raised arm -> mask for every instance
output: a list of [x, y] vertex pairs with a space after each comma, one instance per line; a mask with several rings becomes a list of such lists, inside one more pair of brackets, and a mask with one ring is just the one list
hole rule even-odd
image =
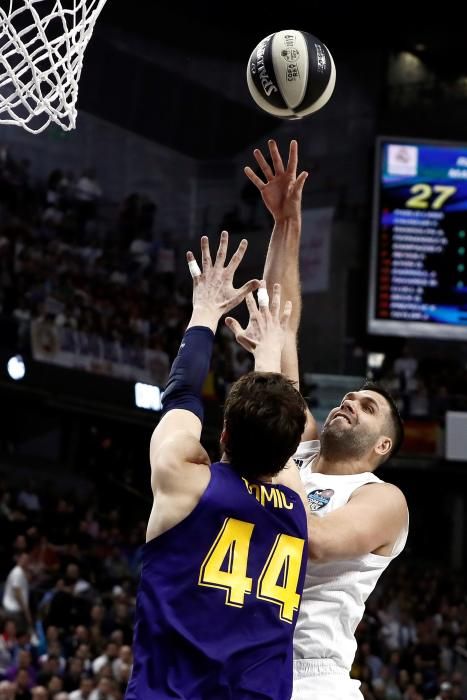
[[147, 535], [148, 540], [173, 526], [192, 511], [210, 480], [210, 459], [200, 442], [203, 414], [201, 391], [210, 366], [214, 337], [220, 318], [241, 302], [247, 294], [258, 287], [259, 281], [251, 280], [238, 289], [233, 288], [233, 276], [243, 257], [247, 247], [247, 241], [243, 240], [227, 265], [225, 265], [228, 243], [228, 233], [223, 231], [214, 265], [212, 261], [207, 237], [201, 238], [202, 260], [201, 271], [191, 251], [187, 253], [188, 265], [193, 278], [193, 312], [177, 356], [173, 363], [163, 399], [163, 415], [152, 436], [150, 446], [151, 482], [154, 498], [154, 504], [149, 521]]
[[[268, 144], [272, 167], [268, 162], [260, 150], [255, 148], [254, 156], [264, 176], [265, 181], [256, 175], [250, 167], [245, 167], [245, 174], [258, 189], [266, 207], [273, 217], [274, 223], [266, 258], [263, 275], [270, 295], [274, 283], [280, 283], [282, 291], [282, 298], [292, 301], [292, 312], [288, 330], [281, 356], [281, 372], [299, 385], [299, 370], [297, 346], [297, 339], [302, 307], [299, 268], [299, 261], [301, 230], [301, 209], [303, 188], [308, 174], [305, 170], [297, 176], [298, 154], [298, 145], [294, 139], [290, 143], [288, 163], [285, 168], [275, 140], [269, 140]], [[310, 412], [302, 440], [312, 440], [318, 437], [317, 426]]]

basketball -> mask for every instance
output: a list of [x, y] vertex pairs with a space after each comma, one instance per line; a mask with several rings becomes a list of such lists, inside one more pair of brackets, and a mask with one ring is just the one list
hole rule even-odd
[[261, 109], [274, 116], [285, 119], [299, 119], [318, 111], [329, 101], [335, 87], [336, 71], [332, 56], [328, 49], [318, 38], [304, 31], [292, 30], [283, 30], [269, 35], [260, 41], [251, 54], [247, 69], [247, 83], [252, 98]]

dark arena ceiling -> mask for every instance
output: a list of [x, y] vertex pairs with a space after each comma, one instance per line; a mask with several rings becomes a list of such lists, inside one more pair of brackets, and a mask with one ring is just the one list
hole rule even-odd
[[[423, 52], [423, 62], [443, 77], [467, 75], [467, 54], [463, 21], [451, 10], [440, 17], [437, 13], [411, 6], [407, 3], [373, 3], [365, 7], [360, 3], [293, 3], [271, 6], [264, 3], [158, 2], [154, 0], [108, 0], [96, 24], [96, 35], [116, 29], [124, 42], [125, 33], [179, 51], [184, 58], [197, 57], [237, 61], [245, 65], [252, 50], [262, 38], [273, 32], [289, 28], [307, 31], [325, 43], [341, 65], [349, 58], [363, 56], [361, 68], [362, 77], [377, 64], [384, 70], [386, 56], [392, 51]], [[82, 108], [151, 139], [162, 140], [167, 145], [197, 158], [208, 159], [230, 156], [277, 127], [277, 119], [259, 111], [247, 98], [235, 102], [179, 75], [171, 81], [166, 68], [150, 65], [136, 55], [131, 62], [116, 50], [105, 46], [106, 42], [91, 41], [87, 54], [80, 91]], [[198, 138], [189, 119], [184, 120], [182, 129], [178, 128], [176, 116], [181, 113], [190, 115], [192, 123], [203, 121], [212, 141]], [[131, 99], [121, 100], [121, 84], [125, 85]], [[141, 104], [141, 95], [145, 96], [145, 109], [134, 109], [132, 105]], [[219, 142], [223, 143], [224, 153], [219, 152]], [[384, 77], [381, 86], [384, 91]]]
[[410, 8], [410, 3], [395, 2], [366, 4], [360, 3], [294, 3], [287, 5], [245, 2], [219, 3], [193, 2], [184, 4], [175, 2], [157, 2], [153, 0], [138, 0], [132, 4], [122, 0], [108, 0], [99, 21], [178, 47], [182, 50], [203, 55], [222, 56], [243, 61], [259, 40], [270, 33], [291, 27], [310, 32], [332, 47], [354, 49], [358, 47], [408, 49], [421, 45], [434, 52], [445, 50], [445, 60], [466, 55], [464, 23], [454, 6], [440, 17], [437, 13], [420, 7]]

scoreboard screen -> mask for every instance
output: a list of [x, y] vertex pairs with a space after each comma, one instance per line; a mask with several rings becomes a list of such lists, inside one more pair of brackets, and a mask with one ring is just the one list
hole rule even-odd
[[411, 140], [379, 136], [376, 147], [368, 318], [368, 332], [376, 334], [467, 340], [467, 144]]

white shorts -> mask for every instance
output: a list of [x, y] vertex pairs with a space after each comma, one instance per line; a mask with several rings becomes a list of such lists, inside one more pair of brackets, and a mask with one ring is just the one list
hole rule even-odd
[[360, 681], [351, 679], [347, 671], [339, 667], [330, 659], [299, 660], [294, 660], [293, 692], [291, 700], [363, 700], [363, 696], [359, 689]]

